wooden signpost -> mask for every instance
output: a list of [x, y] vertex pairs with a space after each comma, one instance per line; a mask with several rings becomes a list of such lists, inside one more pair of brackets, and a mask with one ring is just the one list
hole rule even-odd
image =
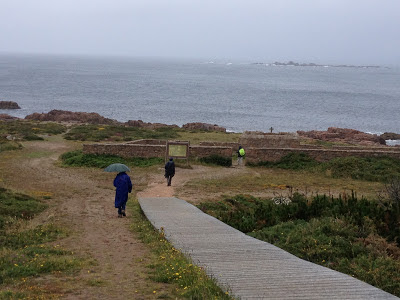
[[165, 161], [166, 161], [170, 158], [186, 159], [187, 164], [188, 164], [189, 156], [189, 146], [190, 142], [188, 141], [167, 141], [166, 148], [166, 152]]

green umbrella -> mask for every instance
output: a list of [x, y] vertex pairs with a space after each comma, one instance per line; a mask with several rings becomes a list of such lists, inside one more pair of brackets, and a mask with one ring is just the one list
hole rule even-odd
[[124, 164], [119, 163], [115, 163], [108, 166], [104, 169], [104, 171], [109, 172], [125, 172], [130, 171], [129, 167]]

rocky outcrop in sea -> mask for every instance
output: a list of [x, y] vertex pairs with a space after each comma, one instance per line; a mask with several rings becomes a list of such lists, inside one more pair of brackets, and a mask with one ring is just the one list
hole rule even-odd
[[0, 109], [21, 109], [21, 108], [16, 102], [10, 101], [0, 101]]
[[379, 136], [385, 140], [400, 140], [400, 134], [391, 132], [386, 132]]

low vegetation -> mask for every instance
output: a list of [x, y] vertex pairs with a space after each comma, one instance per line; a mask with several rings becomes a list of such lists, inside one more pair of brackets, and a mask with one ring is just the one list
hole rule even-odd
[[156, 129], [152, 130], [135, 127], [130, 127], [119, 125], [78, 125], [71, 128], [64, 136], [66, 140], [93, 141], [99, 142], [100, 141], [130, 141], [140, 139], [162, 139], [160, 140], [174, 139], [178, 137], [178, 129], [166, 127]]
[[190, 141], [191, 144], [197, 144], [203, 141], [232, 142], [237, 142], [239, 138], [240, 134], [235, 133], [213, 132], [194, 130], [186, 130], [181, 128], [163, 127], [155, 129], [150, 129], [135, 127], [130, 127], [122, 125], [86, 125], [77, 125], [71, 128], [65, 135], [65, 139], [69, 140], [88, 141], [94, 141], [98, 142], [103, 141], [112, 141], [121, 142], [142, 139], [178, 140], [183, 140]]
[[15, 120], [11, 121], [0, 121], [0, 136], [7, 135], [12, 136], [13, 139], [18, 140], [23, 140], [27, 141], [34, 140], [43, 140], [43, 135], [55, 135], [63, 133], [66, 131], [66, 126], [58, 123], [52, 122], [40, 122], [20, 120]]
[[230, 157], [226, 157], [218, 155], [212, 155], [210, 156], [199, 158], [199, 161], [202, 163], [213, 165], [228, 167], [232, 166], [232, 158]]
[[195, 265], [185, 255], [175, 248], [165, 239], [163, 231], [157, 232], [151, 224], [143, 214], [137, 200], [132, 201], [128, 201], [128, 206], [131, 211], [134, 222], [131, 229], [138, 233], [141, 241], [149, 245], [153, 255], [151, 266], [151, 277], [154, 281], [172, 284], [176, 287], [174, 292], [179, 299], [232, 299], [228, 291], [223, 291], [217, 284], [215, 280], [209, 278], [206, 274], [204, 269]]
[[165, 161], [161, 158], [136, 158], [138, 157], [126, 158], [127, 159], [114, 155], [104, 155], [86, 154], [81, 151], [83, 150], [77, 150], [75, 151], [67, 152], [62, 155], [61, 158], [62, 161], [65, 166], [86, 167], [104, 168], [111, 164], [116, 163], [121, 163], [125, 164], [129, 166], [144, 167], [161, 164]]
[[40, 289], [30, 283], [30, 278], [43, 274], [52, 274], [56, 276], [63, 272], [72, 272], [80, 268], [82, 261], [74, 257], [70, 251], [66, 251], [56, 244], [57, 240], [66, 236], [68, 232], [50, 222], [33, 227], [27, 227], [26, 222], [41, 212], [46, 209], [47, 205], [37, 199], [21, 194], [15, 193], [0, 187], [0, 290], [0, 299], [6, 299], [42, 297]]
[[0, 136], [0, 152], [14, 150], [21, 149], [22, 147], [23, 146], [19, 143], [15, 141], [11, 141], [4, 138], [2, 139]]
[[202, 203], [199, 207], [204, 211], [216, 217], [222, 221], [256, 238], [272, 243], [281, 248], [286, 250], [299, 257], [353, 276], [398, 296], [400, 295], [400, 226], [399, 203], [389, 197], [384, 201], [372, 201], [365, 199], [358, 199], [354, 194], [338, 198], [323, 196], [317, 196], [309, 199], [299, 194], [295, 194], [291, 197], [277, 197], [273, 199], [263, 199], [242, 195], [226, 198], [218, 202]]
[[397, 159], [389, 157], [369, 157], [365, 158], [350, 156], [351, 157], [336, 158], [324, 163], [316, 161], [304, 153], [290, 153], [277, 162], [261, 162], [255, 165], [273, 168], [277, 168], [295, 170], [305, 170], [322, 174], [329, 177], [336, 178], [350, 178], [360, 180], [386, 182], [392, 178], [400, 175], [400, 159]]

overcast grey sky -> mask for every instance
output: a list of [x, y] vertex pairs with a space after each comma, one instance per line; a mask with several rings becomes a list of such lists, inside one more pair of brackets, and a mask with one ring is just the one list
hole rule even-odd
[[301, 62], [372, 64], [400, 64], [400, 0], [196, 0], [0, 0], [0, 52], [13, 52], [71, 54], [173, 57], [271, 62], [293, 60]]

